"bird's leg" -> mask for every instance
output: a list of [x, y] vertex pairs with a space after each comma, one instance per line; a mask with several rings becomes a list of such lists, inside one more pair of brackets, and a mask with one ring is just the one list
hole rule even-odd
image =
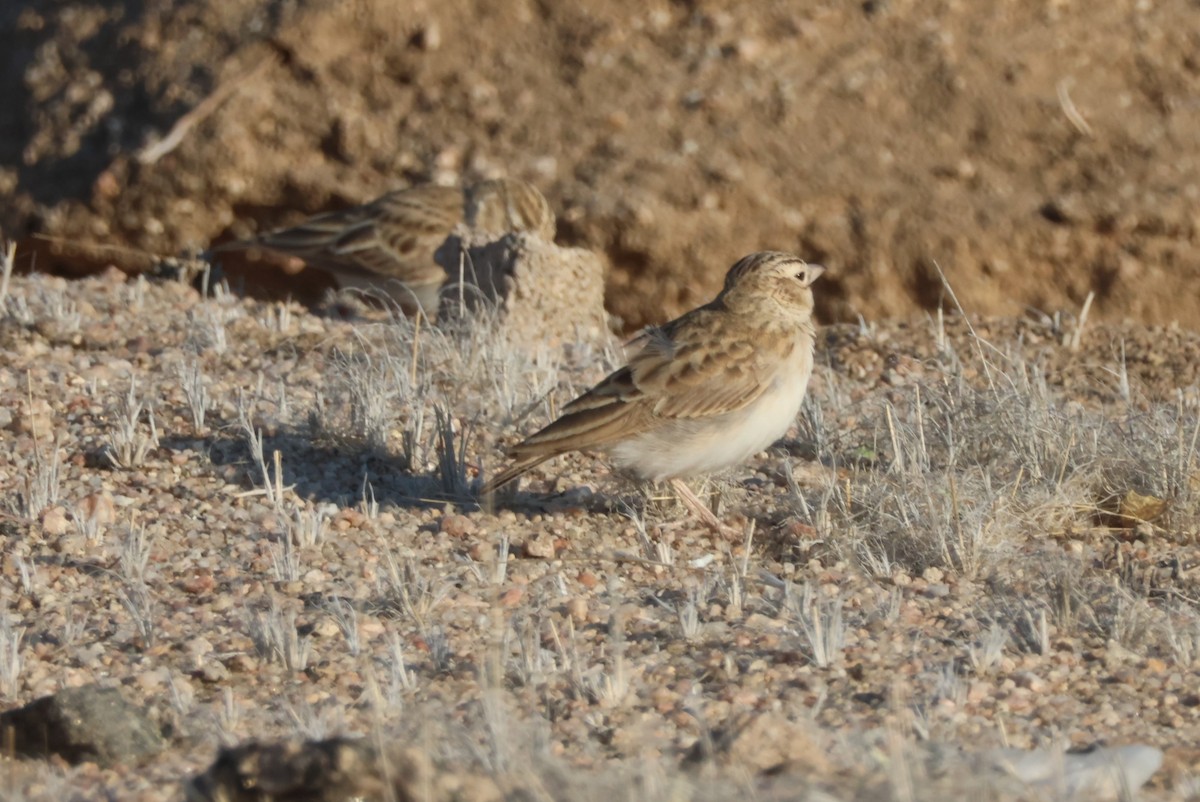
[[685, 507], [705, 525], [718, 534], [724, 535], [731, 531], [729, 527], [725, 526], [706, 504], [680, 479], [675, 478], [670, 480], [671, 485]]

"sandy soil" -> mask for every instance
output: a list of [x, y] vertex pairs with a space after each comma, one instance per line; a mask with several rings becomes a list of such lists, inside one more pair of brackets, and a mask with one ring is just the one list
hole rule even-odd
[[[0, 8], [0, 233], [18, 242], [18, 269], [0, 306], [0, 704], [13, 707], [67, 686], [104, 682], [150, 710], [170, 745], [146, 766], [114, 768], [1, 758], [0, 786], [10, 799], [179, 799], [180, 781], [208, 767], [219, 747], [261, 738], [367, 735], [393, 746], [433, 799], [864, 799], [1059, 798], [972, 763], [980, 749], [1149, 744], [1167, 753], [1144, 798], [1193, 798], [1200, 765], [1200, 475], [1196, 462], [1200, 375], [1200, 34], [1192, 1], [815, 4], [292, 0], [46, 0]], [[328, 279], [234, 264], [230, 278], [253, 296], [203, 299], [187, 284], [128, 279], [162, 256], [236, 238], [419, 181], [462, 182], [503, 173], [536, 182], [559, 212], [559, 244], [591, 248], [609, 263], [606, 306], [628, 327], [665, 319], [710, 297], [733, 260], [759, 248], [789, 249], [830, 268], [817, 292], [822, 334], [810, 402], [789, 437], [742, 468], [702, 486], [739, 537], [716, 537], [691, 523], [665, 492], [623, 484], [596, 458], [574, 455], [542, 466], [496, 509], [480, 509], [471, 490], [511, 443], [610, 367], [620, 351], [608, 340], [540, 345], [482, 321], [415, 332], [410, 323], [312, 313]], [[940, 269], [971, 318], [955, 316]]]
[[[135, 271], [146, 263], [137, 253], [76, 247], [81, 242], [169, 254], [363, 200], [411, 182], [512, 174], [538, 183], [560, 212], [560, 241], [592, 248], [611, 260], [609, 308], [632, 326], [667, 319], [711, 295], [728, 265], [745, 253], [768, 248], [791, 250], [831, 267], [819, 313], [826, 322], [911, 315], [944, 302], [939, 265], [970, 310], [1005, 315], [1080, 308], [1090, 291], [1100, 320], [1192, 325], [1200, 316], [1200, 37], [1191, 0], [1050, 3], [1022, 0], [1002, 4], [887, 2], [801, 4], [589, 2], [586, 7], [519, 0], [264, 2], [257, 0], [152, 0], [125, 4], [49, 0], [0, 10], [0, 44], [9, 55], [0, 66], [0, 188], [0, 230], [23, 243], [22, 263], [74, 276], [113, 264]], [[247, 282], [265, 292], [304, 292], [256, 273]], [[57, 249], [28, 238], [38, 232], [74, 242]]]

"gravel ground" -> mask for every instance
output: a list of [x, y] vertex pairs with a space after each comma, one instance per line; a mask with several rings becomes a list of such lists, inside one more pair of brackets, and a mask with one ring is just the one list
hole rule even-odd
[[1142, 793], [1148, 800], [1194, 795], [1200, 742], [1197, 395], [1200, 336], [1183, 330], [1118, 325], [1078, 329], [1074, 319], [937, 320], [826, 329], [810, 400], [790, 437], [745, 467], [707, 483], [722, 516], [745, 535], [723, 539], [693, 525], [666, 493], [624, 484], [593, 457], [571, 456], [544, 465], [489, 511], [470, 494], [480, 472], [500, 464], [501, 445], [530, 430], [620, 358], [613, 342], [513, 348], [486, 318], [417, 331], [410, 323], [313, 315], [302, 307], [222, 296], [205, 300], [185, 284], [129, 280], [114, 271], [74, 283], [43, 276], [13, 277], [0, 316], [0, 698], [9, 708], [68, 687], [99, 681], [148, 708], [169, 736], [169, 748], [141, 768], [6, 759], [4, 785], [13, 799], [180, 799], [182, 781], [209, 766], [219, 748], [252, 739], [367, 734], [428, 756], [438, 777], [488, 778], [442, 798], [547, 798], [714, 799], [751, 790], [761, 798], [956, 799], [968, 791], [1003, 800], [1024, 794], [1000, 773], [974, 770], [968, 755], [990, 747], [1047, 748], [1143, 743], [1166, 750], [1166, 763]]

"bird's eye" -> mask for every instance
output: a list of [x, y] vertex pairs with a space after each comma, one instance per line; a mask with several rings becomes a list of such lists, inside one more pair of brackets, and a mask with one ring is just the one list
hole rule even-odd
[[807, 275], [806, 270], [801, 270], [795, 273], [795, 278], [802, 282], [806, 281]]

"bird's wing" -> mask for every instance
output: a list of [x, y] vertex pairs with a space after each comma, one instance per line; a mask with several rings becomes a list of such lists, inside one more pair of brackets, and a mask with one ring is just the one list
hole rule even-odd
[[641, 349], [627, 364], [566, 406], [561, 417], [514, 449], [552, 447], [557, 453], [600, 445], [643, 431], [666, 419], [700, 419], [724, 414], [748, 406], [763, 393], [774, 376], [769, 366], [778, 362], [763, 355], [777, 346], [767, 339], [757, 343], [752, 337], [723, 337], [721, 328], [725, 319], [702, 308], [660, 329], [651, 330], [640, 338]]
[[371, 222], [363, 213], [363, 206], [350, 209], [316, 215], [293, 227], [265, 233], [251, 243], [285, 253], [302, 257], [328, 251], [335, 243], [349, 231], [356, 229], [370, 228]]
[[793, 346], [776, 338], [747, 336], [729, 337], [727, 317], [702, 307], [662, 327], [646, 331], [632, 343], [641, 348], [628, 363], [567, 405], [559, 418], [508, 451], [514, 463], [485, 486], [489, 493], [547, 459], [574, 450], [601, 447], [651, 429], [667, 420], [700, 419], [719, 415], [748, 406], [765, 392], [774, 376], [770, 365], [778, 364], [779, 351]]
[[220, 248], [259, 246], [301, 258], [327, 270], [344, 270], [407, 280], [435, 279], [444, 274], [434, 261], [433, 254], [463, 217], [463, 195], [458, 188], [427, 185], [388, 193], [364, 205], [317, 215], [296, 226], [264, 234], [256, 240], [229, 244]]
[[606, 400], [641, 403], [649, 408], [654, 419], [694, 419], [715, 416], [747, 406], [764, 392], [773, 377], [768, 365], [775, 364], [774, 358], [763, 358], [778, 345], [770, 339], [747, 336], [729, 336], [729, 319], [702, 307], [661, 328], [647, 330], [634, 342], [642, 346], [624, 369], [613, 374], [564, 410], [569, 413], [577, 406], [591, 406]]
[[448, 187], [426, 186], [386, 195], [364, 208], [364, 219], [346, 227], [326, 249], [332, 258], [351, 260], [369, 272], [408, 281], [439, 281], [445, 278], [444, 270], [434, 261], [434, 254], [462, 219], [463, 202], [460, 190]]

